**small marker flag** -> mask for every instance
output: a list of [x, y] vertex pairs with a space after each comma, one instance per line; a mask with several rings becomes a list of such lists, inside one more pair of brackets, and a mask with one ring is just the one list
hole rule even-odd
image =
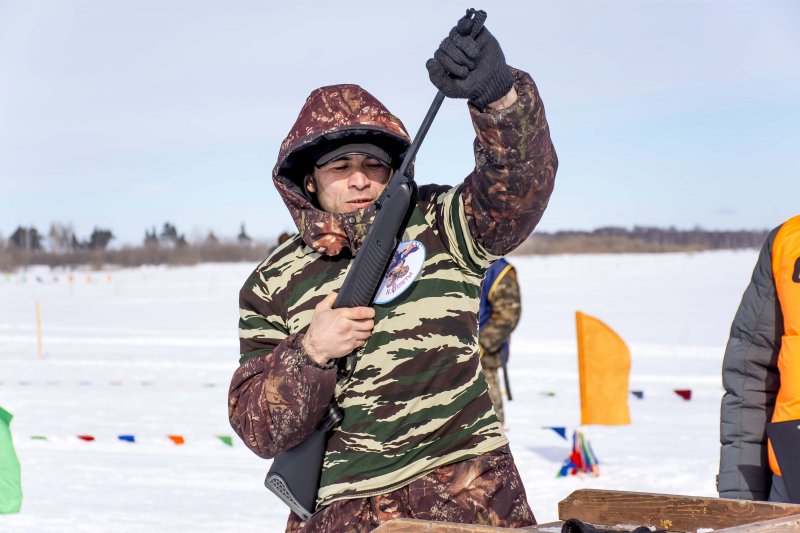
[[686, 401], [691, 400], [692, 392], [690, 389], [676, 389], [674, 392], [680, 396]]
[[550, 429], [557, 433], [560, 437], [567, 441], [566, 432], [566, 428], [564, 427], [547, 427], [547, 426], [543, 428], [546, 429]]
[[183, 436], [177, 435], [167, 435], [167, 437], [171, 440], [177, 445], [181, 445], [185, 444], [185, 440]]
[[558, 473], [556, 477], [564, 477], [564, 476], [581, 474], [599, 475], [599, 462], [594, 453], [588, 440], [581, 431], [577, 430], [573, 434], [573, 449], [569, 457], [565, 460], [564, 464]]
[[18, 513], [21, 507], [22, 495], [20, 465], [14, 449], [10, 428], [10, 423], [13, 418], [12, 414], [0, 407], [0, 514], [7, 514]]
[[643, 399], [644, 395], [644, 392], [642, 391], [637, 390], [635, 391], [631, 391], [631, 394], [635, 396], [635, 397], [639, 399]]
[[131, 443], [135, 443], [135, 436], [133, 435], [119, 435], [118, 438], [121, 441], [129, 442]]
[[631, 363], [630, 352], [624, 341], [608, 326], [598, 319], [576, 311], [580, 397], [581, 403], [581, 424], [621, 425], [630, 424], [630, 415], [628, 405], [629, 376]]
[[89, 442], [94, 441], [95, 439], [95, 437], [90, 435], [77, 435], [78, 438], [84, 441]]
[[218, 435], [218, 437], [222, 442], [228, 446], [233, 446], [232, 436], [222, 435]]

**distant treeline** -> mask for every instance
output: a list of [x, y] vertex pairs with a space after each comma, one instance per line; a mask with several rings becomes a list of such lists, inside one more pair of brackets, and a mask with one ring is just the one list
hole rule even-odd
[[148, 265], [192, 265], [205, 262], [219, 262], [258, 261], [265, 258], [275, 243], [258, 243], [248, 236], [243, 225], [236, 238], [220, 239], [212, 232], [197, 242], [191, 242], [172, 224], [167, 221], [159, 232], [154, 227], [145, 231], [142, 246], [127, 246], [116, 249], [109, 248], [109, 244], [115, 237], [110, 230], [96, 227], [87, 239], [79, 239], [69, 224], [53, 224], [45, 237], [34, 227], [19, 227], [6, 239], [0, 234], [0, 271], [10, 271], [30, 265], [44, 265], [52, 267], [65, 267], [88, 266], [99, 268], [110, 265], [129, 267]]
[[[6, 239], [0, 234], [0, 271], [9, 271], [30, 265], [44, 265], [69, 268], [86, 265], [98, 268], [109, 265], [128, 267], [163, 264], [172, 265], [191, 265], [206, 262], [258, 261], [264, 258], [276, 244], [290, 236], [284, 233], [273, 243], [256, 243], [247, 234], [243, 226], [235, 238], [219, 239], [212, 232], [198, 242], [190, 243], [171, 223], [165, 223], [159, 232], [154, 228], [146, 230], [142, 245], [110, 250], [109, 243], [115, 238], [109, 229], [96, 228], [88, 238], [83, 240], [77, 239], [70, 226], [54, 224], [46, 237], [33, 228], [20, 227]], [[751, 248], [761, 248], [769, 230], [743, 231], [708, 231], [701, 229], [684, 230], [637, 226], [632, 229], [617, 227], [605, 227], [590, 231], [536, 232], [513, 253], [520, 255], [572, 254], [583, 253], [653, 253]]]
[[632, 229], [617, 227], [604, 227], [589, 231], [561, 231], [550, 233], [537, 231], [515, 251], [515, 254], [538, 254], [597, 253], [654, 253], [732, 249], [761, 248], [768, 234], [769, 230], [739, 231], [709, 231], [698, 228], [690, 230], [680, 230], [672, 228], [641, 227], [637, 226]]
[[243, 261], [258, 262], [267, 256], [272, 246], [265, 244], [221, 243], [188, 244], [180, 247], [170, 248], [155, 246], [125, 247], [118, 249], [96, 250], [78, 250], [67, 252], [36, 251], [13, 249], [0, 249], [0, 271], [13, 271], [18, 268], [33, 265], [46, 265], [52, 267], [68, 267], [88, 266], [99, 269], [112, 265], [124, 267], [134, 267], [148, 265], [192, 265], [209, 262], [238, 262]]

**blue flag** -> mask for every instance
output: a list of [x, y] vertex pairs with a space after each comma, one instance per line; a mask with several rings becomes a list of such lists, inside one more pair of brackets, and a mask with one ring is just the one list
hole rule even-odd
[[559, 435], [565, 440], [567, 440], [566, 433], [566, 428], [564, 427], [544, 427], [544, 429], [550, 429], [557, 433]]

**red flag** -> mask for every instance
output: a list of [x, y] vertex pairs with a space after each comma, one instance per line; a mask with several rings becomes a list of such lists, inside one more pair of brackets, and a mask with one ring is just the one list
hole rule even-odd
[[686, 401], [691, 400], [692, 392], [690, 389], [676, 389], [674, 392], [680, 396]]

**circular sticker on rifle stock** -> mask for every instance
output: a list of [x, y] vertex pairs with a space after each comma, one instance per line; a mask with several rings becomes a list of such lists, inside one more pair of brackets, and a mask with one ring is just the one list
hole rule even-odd
[[375, 304], [385, 304], [395, 299], [408, 289], [419, 275], [422, 269], [426, 255], [425, 246], [417, 240], [403, 241], [398, 245], [386, 274], [378, 290], [375, 300]]

